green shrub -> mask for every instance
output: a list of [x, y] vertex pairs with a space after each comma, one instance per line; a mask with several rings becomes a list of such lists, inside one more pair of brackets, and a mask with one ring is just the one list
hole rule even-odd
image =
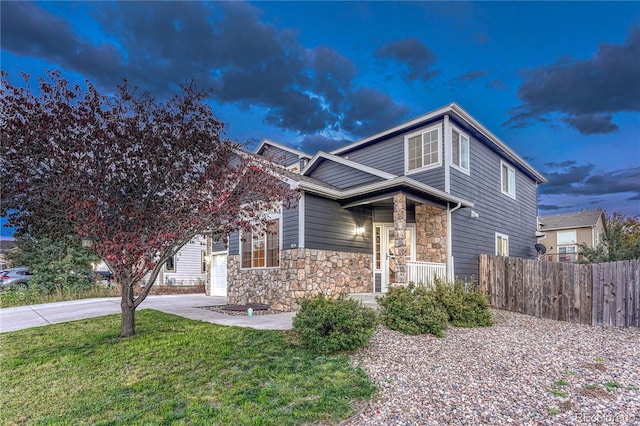
[[391, 329], [412, 335], [431, 333], [441, 338], [447, 325], [448, 315], [433, 294], [422, 284], [409, 283], [409, 286], [391, 286], [385, 295], [376, 299], [382, 310], [382, 321]]
[[333, 299], [320, 295], [303, 299], [300, 304], [300, 308], [293, 320], [293, 328], [297, 333], [301, 345], [314, 351], [327, 354], [351, 350], [366, 346], [375, 330], [377, 323], [377, 317], [376, 312], [363, 306], [362, 302], [344, 298]]
[[455, 326], [462, 327], [489, 326], [494, 325], [486, 296], [479, 292], [473, 283], [466, 285], [457, 279], [452, 285], [436, 278], [434, 291], [435, 297], [447, 312], [449, 321]]

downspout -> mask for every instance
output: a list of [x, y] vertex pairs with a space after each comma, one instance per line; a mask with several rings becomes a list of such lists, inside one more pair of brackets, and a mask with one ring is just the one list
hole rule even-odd
[[460, 201], [455, 208], [451, 209], [447, 205], [447, 280], [451, 283], [454, 279], [453, 263], [452, 250], [452, 237], [451, 239], [452, 228], [451, 221], [452, 213], [461, 208], [462, 204]]

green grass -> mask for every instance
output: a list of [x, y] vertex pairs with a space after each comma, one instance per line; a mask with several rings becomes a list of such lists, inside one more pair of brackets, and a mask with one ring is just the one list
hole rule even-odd
[[556, 389], [549, 389], [549, 392], [555, 396], [562, 397], [560, 398], [565, 398], [567, 397], [567, 393], [563, 391]]
[[620, 384], [618, 382], [614, 381], [610, 381], [606, 383], [605, 386], [608, 390], [612, 390], [620, 388]]
[[565, 386], [569, 384], [570, 383], [563, 379], [559, 379], [561, 380], [557, 380], [554, 384], [557, 386]]
[[335, 423], [352, 415], [360, 402], [371, 397], [375, 388], [362, 370], [353, 368], [347, 356], [318, 356], [297, 346], [293, 333], [218, 326], [150, 310], [137, 311], [137, 336], [124, 339], [118, 337], [120, 316], [116, 315], [8, 333], [0, 335], [1, 358], [0, 373], [0, 424], [82, 424], [115, 425], [123, 424], [256, 425], [320, 424]]
[[99, 285], [85, 291], [70, 290], [60, 291], [55, 291], [52, 293], [41, 292], [35, 289], [4, 291], [0, 292], [0, 307], [4, 308], [29, 305], [58, 302], [72, 300], [100, 297], [111, 297], [116, 295], [116, 292]]

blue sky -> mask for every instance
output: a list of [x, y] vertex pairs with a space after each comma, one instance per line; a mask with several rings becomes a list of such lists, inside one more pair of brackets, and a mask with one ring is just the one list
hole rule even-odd
[[41, 2], [3, 2], [1, 6], [1, 67], [17, 85], [22, 71], [38, 76], [48, 69], [60, 69], [70, 81], [90, 80], [108, 93], [124, 78], [162, 98], [188, 79], [194, 79], [199, 87], [212, 89], [211, 104], [230, 138], [254, 146], [266, 137], [313, 154], [366, 136], [455, 101], [549, 179], [539, 190], [539, 215], [548, 215], [598, 207], [640, 216], [640, 2], [231, 2], [209, 3], [181, 2]]

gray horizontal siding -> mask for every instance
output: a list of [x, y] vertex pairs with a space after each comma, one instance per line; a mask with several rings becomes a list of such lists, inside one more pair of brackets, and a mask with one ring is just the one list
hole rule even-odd
[[[362, 208], [344, 209], [338, 203], [310, 194], [305, 194], [305, 247], [311, 249], [333, 250], [337, 251], [361, 253], [372, 253], [372, 215], [371, 210]], [[354, 235], [355, 226], [362, 226], [366, 229], [364, 235]]]
[[345, 155], [345, 157], [353, 161], [399, 176], [404, 175], [404, 140], [402, 135], [356, 150]]
[[442, 166], [440, 166], [435, 168], [417, 172], [412, 173], [408, 176], [412, 179], [443, 191], [445, 190], [445, 168]]
[[284, 209], [282, 213], [282, 226], [283, 232], [281, 249], [285, 250], [296, 247], [298, 243], [299, 221], [299, 214], [297, 206], [297, 199], [289, 209]]
[[[452, 252], [455, 262], [455, 274], [462, 277], [478, 276], [478, 261], [480, 253], [495, 254], [495, 232], [502, 233], [509, 237], [510, 256], [528, 258], [535, 257], [534, 245], [536, 241], [535, 235], [537, 215], [537, 188], [535, 182], [516, 168], [516, 200], [501, 193], [500, 156], [476, 139], [470, 138], [470, 176], [452, 167], [450, 172], [452, 194], [474, 202], [473, 209], [461, 209], [452, 214]], [[479, 217], [475, 218], [470, 217], [471, 210], [475, 211]]]
[[[291, 249], [293, 243], [297, 247], [298, 241], [299, 220], [298, 217], [297, 201], [295, 201], [289, 209], [284, 209], [282, 213], [282, 245], [281, 250]], [[239, 232], [237, 231], [230, 234], [228, 245], [229, 251], [229, 255], [239, 255]]]
[[312, 172], [311, 176], [341, 189], [346, 189], [354, 186], [381, 181], [383, 179], [377, 176], [371, 174], [342, 164], [327, 160], [325, 160]]
[[284, 166], [288, 166], [299, 163], [299, 157], [295, 154], [277, 147], [267, 145], [263, 153], [270, 157], [273, 161]]

